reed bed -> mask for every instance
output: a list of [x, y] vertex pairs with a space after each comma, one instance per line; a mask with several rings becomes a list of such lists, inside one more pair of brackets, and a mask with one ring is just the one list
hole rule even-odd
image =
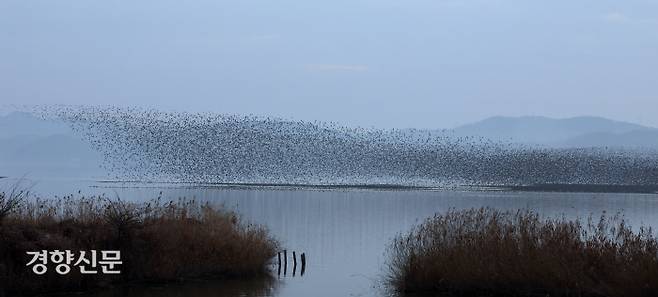
[[[77, 291], [108, 286], [118, 283], [148, 281], [173, 281], [187, 278], [224, 277], [251, 278], [268, 274], [269, 264], [278, 249], [278, 244], [263, 226], [244, 223], [239, 215], [222, 207], [185, 199], [174, 201], [163, 201], [159, 199], [143, 203], [136, 203], [109, 199], [104, 196], [80, 197], [69, 196], [51, 200], [37, 199], [24, 199], [26, 194], [2, 193], [0, 197], [0, 211], [4, 205], [7, 210], [0, 218], [0, 295], [13, 296], [55, 291]], [[46, 275], [35, 275], [26, 264], [31, 258], [25, 252], [42, 250], [121, 250], [121, 275], [99, 274], [95, 275], [81, 274], [73, 267], [69, 275], [63, 276], [55, 273], [52, 266]]]
[[407, 233], [399, 235], [389, 247], [388, 282], [393, 290], [401, 295], [470, 296], [608, 296], [613, 297], [658, 296], [658, 243], [650, 228], [640, 228], [634, 231], [620, 215], [571, 220], [563, 218], [542, 218], [534, 211], [522, 210], [514, 212], [483, 208], [482, 209], [454, 210], [430, 218]]

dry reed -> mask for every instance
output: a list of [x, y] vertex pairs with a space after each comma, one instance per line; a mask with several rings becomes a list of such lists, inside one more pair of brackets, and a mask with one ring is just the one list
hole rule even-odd
[[388, 280], [393, 290], [404, 295], [412, 293], [448, 296], [608, 296], [613, 297], [658, 296], [658, 243], [650, 228], [639, 228], [635, 233], [619, 215], [609, 217], [604, 214], [598, 219], [577, 220], [557, 219], [543, 219], [535, 212], [524, 210], [513, 212], [484, 208], [465, 210], [453, 210], [430, 218], [406, 234], [399, 235], [389, 247]]
[[[22, 200], [3, 216], [0, 223], [0, 295], [14, 296], [20, 293], [25, 295], [51, 291], [78, 291], [120, 283], [142, 281], [167, 281], [201, 277], [250, 277], [267, 274], [268, 266], [278, 247], [278, 243], [272, 238], [264, 227], [243, 223], [238, 215], [221, 207], [186, 199], [164, 202], [159, 199], [145, 203], [135, 203], [117, 200], [112, 201], [102, 196], [88, 198], [68, 196], [54, 200]], [[70, 274], [63, 276], [56, 274], [52, 266], [46, 275], [41, 276], [34, 274], [30, 268], [25, 266], [29, 259], [25, 252], [42, 250], [121, 250], [122, 262], [120, 275], [82, 275], [73, 267]]]

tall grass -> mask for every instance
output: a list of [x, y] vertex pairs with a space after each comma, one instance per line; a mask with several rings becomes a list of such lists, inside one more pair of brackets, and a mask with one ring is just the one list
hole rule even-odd
[[0, 192], [0, 225], [1, 225], [5, 217], [16, 210], [24, 200], [29, 193], [28, 191], [20, 188], [20, 184], [17, 184], [11, 187], [9, 191], [4, 192]]
[[650, 228], [641, 228], [634, 232], [620, 216], [607, 217], [603, 215], [598, 219], [574, 220], [560, 219], [543, 219], [535, 212], [524, 210], [513, 212], [484, 209], [452, 210], [444, 214], [434, 216], [405, 234], [399, 235], [389, 247], [389, 263], [388, 279], [392, 288], [403, 295], [410, 293], [420, 293], [471, 296], [643, 296], [658, 296], [658, 243]]
[[[9, 211], [0, 225], [0, 295], [6, 294], [10, 296], [51, 291], [73, 291], [105, 286], [115, 283], [142, 281], [166, 281], [199, 277], [249, 277], [266, 274], [270, 261], [278, 248], [278, 244], [264, 227], [244, 223], [236, 213], [209, 204], [185, 199], [164, 202], [159, 199], [144, 203], [135, 203], [117, 200], [113, 201], [102, 196], [89, 198], [68, 196], [57, 200], [22, 200]], [[122, 262], [120, 275], [81, 275], [74, 266], [70, 274], [63, 276], [56, 274], [52, 265], [45, 276], [36, 276], [26, 264], [29, 260], [25, 251], [56, 250], [121, 250]]]

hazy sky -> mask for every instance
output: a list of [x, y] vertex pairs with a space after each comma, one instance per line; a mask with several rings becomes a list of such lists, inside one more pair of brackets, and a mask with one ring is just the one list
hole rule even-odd
[[266, 115], [305, 120], [335, 121], [354, 126], [445, 128], [495, 115], [542, 115], [554, 117], [594, 115], [658, 126], [658, 0], [363, 0], [299, 1], [140, 0], [126, 1], [105, 0], [1, 0], [0, 5], [0, 104], [103, 104], [152, 106], [166, 109]]

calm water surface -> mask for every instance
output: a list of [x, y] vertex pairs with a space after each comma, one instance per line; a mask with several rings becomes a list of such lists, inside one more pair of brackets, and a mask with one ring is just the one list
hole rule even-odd
[[198, 282], [161, 286], [148, 286], [112, 289], [90, 295], [95, 297], [110, 296], [136, 297], [141, 296], [269, 296], [293, 297], [320, 296], [380, 296], [385, 294], [382, 281], [386, 262], [386, 247], [394, 236], [438, 212], [443, 212], [451, 208], [456, 209], [487, 206], [502, 209], [529, 208], [547, 216], [583, 217], [594, 214], [623, 212], [626, 218], [636, 227], [642, 224], [658, 227], [658, 195], [646, 194], [531, 193], [503, 192], [415, 191], [282, 189], [269, 188], [175, 187], [168, 185], [149, 184], [145, 187], [137, 187], [133, 184], [116, 185], [91, 182], [77, 182], [52, 181], [39, 183], [33, 191], [64, 194], [80, 191], [84, 193], [105, 193], [110, 196], [119, 195], [122, 199], [140, 201], [156, 198], [162, 190], [163, 199], [192, 198], [222, 204], [241, 213], [248, 221], [266, 225], [288, 250], [306, 253], [308, 261], [305, 276], [295, 275], [277, 276], [275, 266], [272, 280], [213, 282]]

